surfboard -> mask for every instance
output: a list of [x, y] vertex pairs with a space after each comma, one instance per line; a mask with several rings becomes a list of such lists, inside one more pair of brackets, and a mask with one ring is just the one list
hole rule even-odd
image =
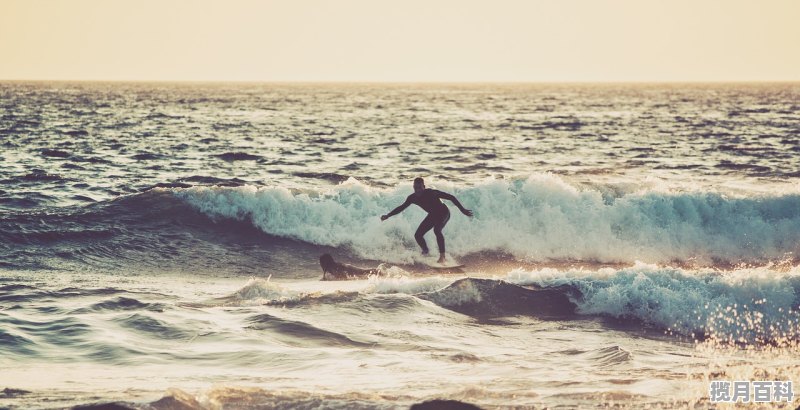
[[423, 264], [427, 267], [435, 270], [450, 271], [459, 271], [463, 270], [464, 267], [465, 269], [465, 265], [461, 264], [442, 264], [435, 263], [431, 264]]

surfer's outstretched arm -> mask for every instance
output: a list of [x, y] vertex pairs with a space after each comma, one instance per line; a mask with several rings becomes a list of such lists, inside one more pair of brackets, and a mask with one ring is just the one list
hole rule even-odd
[[473, 214], [471, 210], [467, 209], [460, 203], [456, 197], [451, 194], [441, 191], [437, 191], [439, 198], [448, 200], [457, 206], [462, 213], [468, 216], [472, 216]]
[[411, 204], [411, 196], [409, 196], [404, 203], [399, 206], [387, 214], [380, 217], [382, 221], [401, 212]]

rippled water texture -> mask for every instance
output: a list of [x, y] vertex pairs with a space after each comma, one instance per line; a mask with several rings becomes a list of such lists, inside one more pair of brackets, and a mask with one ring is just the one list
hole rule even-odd
[[653, 176], [684, 182], [690, 178], [709, 185], [738, 182], [744, 177], [775, 182], [799, 176], [800, 84], [735, 85], [488, 85], [482, 86], [392, 85], [258, 85], [50, 83], [1, 83], [0, 88], [0, 130], [3, 190], [0, 205], [9, 209], [92, 202], [134, 192], [159, 184], [247, 183], [303, 188], [340, 182], [351, 176], [377, 186], [391, 186], [419, 175], [434, 176], [457, 183], [474, 182], [489, 176], [512, 178], [546, 171], [574, 177], [579, 181], [639, 180]]
[[[354, 408], [404, 408], [433, 398], [459, 400], [488, 408], [596, 408], [709, 408], [708, 387], [711, 380], [800, 380], [800, 137], [800, 84], [481, 85], [33, 83], [0, 82], [0, 408], [62, 408], [80, 404], [120, 402], [126, 407], [147, 409]], [[425, 176], [430, 186], [455, 194], [475, 215], [469, 219], [455, 210], [445, 230], [449, 257], [468, 265], [463, 273], [430, 272], [412, 236], [425, 214], [415, 206], [383, 223], [380, 218], [411, 194], [410, 179]], [[344, 281], [320, 281], [319, 256], [327, 252], [340, 262], [376, 269], [380, 275]]]

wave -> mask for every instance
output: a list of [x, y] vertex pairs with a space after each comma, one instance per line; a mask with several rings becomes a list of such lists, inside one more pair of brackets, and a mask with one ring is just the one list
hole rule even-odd
[[503, 316], [525, 314], [541, 317], [556, 318], [566, 318], [574, 315], [576, 306], [570, 299], [579, 298], [579, 293], [573, 287], [565, 285], [546, 288], [526, 288], [502, 281], [487, 279], [466, 278], [455, 281], [444, 289], [419, 295], [420, 297], [452, 310], [472, 316]]
[[800, 338], [800, 271], [796, 268], [789, 272], [779, 272], [761, 268], [726, 271], [707, 270], [689, 271], [640, 263], [632, 267], [618, 270], [608, 268], [593, 272], [578, 270], [562, 271], [551, 269], [532, 271], [514, 270], [504, 280], [520, 285], [534, 285], [546, 287], [561, 286], [574, 287], [583, 296], [571, 299], [577, 304], [579, 314], [600, 315], [625, 319], [632, 318], [671, 332], [700, 339], [711, 339], [730, 344], [747, 343], [796, 343]]
[[[0, 266], [18, 269], [70, 269], [74, 265], [97, 267], [142, 265], [146, 268], [235, 271], [241, 274], [312, 277], [320, 273], [315, 259], [322, 253], [343, 254], [356, 259], [394, 263], [412, 263], [420, 259], [413, 234], [425, 213], [414, 206], [384, 222], [378, 218], [404, 201], [411, 187], [373, 188], [352, 179], [329, 189], [292, 190], [281, 187], [255, 187], [243, 181], [197, 176], [183, 182], [109, 200], [48, 210], [16, 210], [0, 214]], [[466, 187], [443, 183], [439, 188], [455, 194], [476, 215], [471, 219], [454, 212], [445, 230], [449, 254], [455, 258], [480, 259], [481, 265], [517, 261], [526, 263], [575, 261], [605, 264], [632, 264], [637, 260], [688, 267], [709, 266], [729, 269], [739, 264], [762, 265], [776, 262], [797, 263], [800, 244], [800, 195], [794, 193], [734, 195], [715, 192], [676, 192], [649, 185], [575, 185], [548, 173], [521, 180], [492, 180]], [[212, 183], [218, 186], [192, 186], [196, 183]], [[435, 243], [432, 232], [428, 243]]]
[[302, 347], [306, 347], [317, 346], [321, 347], [340, 346], [367, 347], [374, 346], [374, 344], [357, 341], [345, 335], [318, 327], [311, 324], [300, 321], [284, 319], [270, 314], [263, 313], [251, 317], [246, 320], [249, 324], [247, 328], [263, 332], [269, 335], [269, 337], [279, 340], [283, 343], [293, 346]]
[[108, 201], [41, 211], [19, 211], [0, 213], [0, 259], [5, 267], [13, 269], [104, 269], [108, 268], [131, 269], [169, 269], [195, 271], [202, 268], [216, 271], [232, 270], [251, 274], [264, 268], [273, 257], [280, 257], [279, 253], [271, 254], [267, 251], [251, 252], [253, 245], [269, 242], [267, 236], [248, 224], [231, 222], [219, 224], [172, 195], [173, 188], [158, 188]]
[[230, 295], [220, 298], [215, 299], [208, 304], [212, 305], [233, 306], [242, 306], [268, 304], [292, 304], [304, 299], [308, 294], [287, 289], [267, 279], [250, 278], [245, 286]]
[[194, 304], [185, 304], [189, 306], [256, 306], [261, 305], [294, 306], [312, 303], [334, 303], [351, 300], [358, 296], [358, 292], [333, 291], [328, 293], [318, 292], [303, 292], [290, 289], [269, 279], [255, 278], [250, 278], [243, 287], [229, 295]]
[[[800, 339], [800, 269], [782, 272], [762, 268], [721, 271], [710, 269], [694, 271], [638, 263], [633, 267], [621, 269], [606, 268], [595, 271], [544, 269], [532, 271], [517, 269], [500, 278], [405, 277], [372, 276], [347, 293], [337, 289], [338, 284], [326, 288], [326, 293], [304, 293], [291, 290], [280, 284], [252, 278], [242, 289], [221, 300], [238, 305], [258, 304], [294, 306], [312, 303], [359, 305], [366, 302], [375, 309], [375, 299], [364, 302], [364, 295], [406, 294], [430, 302], [443, 308], [474, 317], [495, 317], [525, 315], [541, 318], [575, 319], [581, 316], [598, 316], [622, 320], [638, 329], [652, 328], [697, 340], [709, 340], [726, 344], [796, 344]], [[379, 305], [381, 310], [392, 310], [407, 305], [395, 302]], [[414, 305], [413, 309], [424, 308]]]
[[256, 160], [263, 159], [260, 156], [244, 152], [227, 152], [222, 154], [216, 155], [215, 156], [223, 160], [228, 161]]
[[[445, 231], [449, 253], [457, 257], [480, 252], [500, 252], [527, 261], [578, 260], [611, 263], [632, 263], [638, 260], [656, 263], [673, 262], [702, 265], [752, 263], [763, 263], [794, 258], [800, 250], [800, 194], [789, 194], [737, 196], [714, 192], [674, 192], [650, 186], [577, 186], [551, 174], [538, 174], [523, 180], [492, 180], [467, 188], [444, 183], [439, 188], [453, 193], [476, 214], [472, 220], [454, 212]], [[400, 263], [413, 261], [418, 249], [412, 236], [425, 212], [413, 207], [383, 223], [379, 217], [403, 202], [411, 192], [410, 186], [382, 189], [372, 188], [352, 179], [328, 190], [294, 191], [280, 187], [196, 187], [172, 190], [173, 194], [215, 220], [233, 219], [246, 222], [268, 234], [321, 245], [343, 248], [362, 258]]]
[[[246, 388], [222, 385], [218, 385], [198, 396], [176, 388], [169, 388], [163, 397], [156, 401], [144, 404], [145, 408], [168, 409], [203, 410], [210, 408], [264, 408], [281, 409], [308, 408], [345, 409], [387, 409], [408, 408], [412, 410], [443, 409], [479, 410], [479, 407], [465, 401], [455, 400], [432, 399], [424, 401], [412, 396], [400, 394], [377, 394], [361, 392], [335, 393], [322, 393], [318, 390], [288, 390], [276, 391], [250, 387]], [[142, 403], [114, 401], [116, 402], [97, 402], [76, 406], [75, 409], [88, 410], [105, 410], [109, 409], [130, 410], [143, 408]], [[6, 389], [5, 394], [9, 397], [27, 394], [31, 392], [17, 389]], [[473, 400], [478, 400], [482, 397], [469, 397]], [[467, 393], [472, 392], [468, 388]]]
[[146, 310], [158, 312], [163, 312], [165, 309], [165, 305], [158, 303], [148, 303], [142, 302], [136, 299], [122, 296], [121, 296], [96, 303], [87, 308], [78, 309], [72, 313], [99, 312], [108, 312], [134, 310]]
[[197, 336], [197, 333], [191, 329], [186, 330], [174, 325], [162, 321], [143, 313], [134, 313], [128, 316], [112, 318], [112, 320], [124, 328], [131, 330], [135, 335], [147, 335], [154, 338], [169, 340], [178, 340], [187, 341]]
[[590, 362], [594, 363], [599, 367], [604, 368], [611, 367], [628, 363], [632, 361], [632, 353], [616, 345], [608, 347], [585, 351], [583, 350], [568, 350], [560, 352], [567, 355], [576, 356], [585, 356]]
[[705, 270], [690, 271], [640, 264], [620, 270], [609, 268], [594, 271], [545, 269], [533, 271], [514, 270], [502, 278], [487, 279], [473, 278], [454, 279], [440, 278], [373, 278], [374, 285], [367, 291], [383, 293], [410, 293], [448, 309], [476, 317], [527, 315], [542, 318], [574, 319], [580, 316], [598, 316], [623, 320], [637, 329], [655, 328], [674, 335], [726, 344], [756, 344], [796, 345], [800, 340], [800, 270], [779, 272], [761, 268], [730, 271]]

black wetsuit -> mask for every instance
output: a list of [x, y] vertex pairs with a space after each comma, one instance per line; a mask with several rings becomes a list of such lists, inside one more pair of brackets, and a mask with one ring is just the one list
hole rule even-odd
[[423, 236], [433, 228], [440, 254], [445, 254], [445, 242], [442, 230], [447, 223], [450, 217], [450, 213], [448, 207], [439, 199], [447, 199], [452, 201], [455, 198], [450, 194], [429, 188], [424, 190], [420, 194], [414, 193], [409, 195], [405, 202], [389, 214], [389, 216], [395, 215], [403, 210], [411, 204], [416, 204], [429, 214], [420, 224], [415, 234], [415, 239], [424, 252], [428, 253], [428, 248]]

